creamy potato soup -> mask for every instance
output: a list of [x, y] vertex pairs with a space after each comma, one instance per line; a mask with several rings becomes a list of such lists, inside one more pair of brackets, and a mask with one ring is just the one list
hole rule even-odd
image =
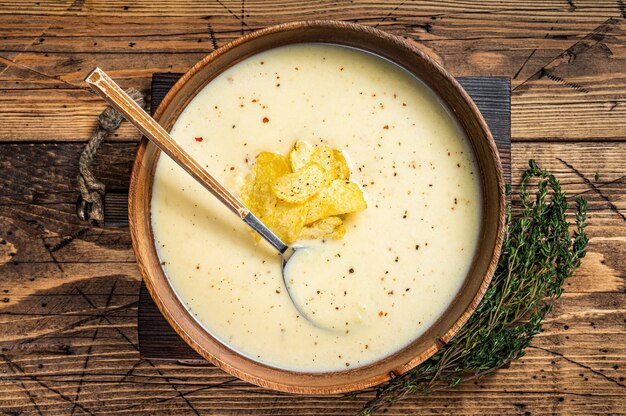
[[449, 305], [465, 279], [476, 250], [482, 206], [480, 180], [468, 141], [447, 109], [423, 83], [399, 67], [376, 56], [346, 47], [307, 43], [279, 48], [255, 55], [231, 67], [207, 85], [184, 110], [171, 131], [178, 143], [237, 195], [259, 152], [288, 153], [297, 139], [342, 150], [350, 164], [351, 179], [362, 188], [368, 205], [364, 211], [346, 215], [344, 238], [298, 242], [305, 246], [291, 261], [286, 271], [291, 294], [309, 320], [302, 317], [290, 299], [282, 279], [279, 257], [269, 245], [254, 238], [247, 226], [166, 156], [161, 156], [156, 169], [152, 197], [152, 225], [159, 255], [171, 285], [194, 317], [217, 339], [250, 358], [279, 368], [310, 372], [343, 370], [363, 366], [398, 351], [428, 329]]

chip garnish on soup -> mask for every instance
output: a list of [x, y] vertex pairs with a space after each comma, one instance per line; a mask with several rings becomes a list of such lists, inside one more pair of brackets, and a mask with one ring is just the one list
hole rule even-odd
[[350, 171], [346, 158], [340, 150], [324, 145], [312, 145], [305, 141], [297, 140], [291, 150], [288, 158], [276, 153], [262, 152], [257, 155], [256, 160], [250, 171], [246, 176], [242, 190], [242, 200], [252, 212], [285, 242], [289, 244], [300, 238], [310, 239], [321, 238], [342, 238], [345, 233], [342, 216], [364, 210], [367, 206], [362, 190], [356, 183], [349, 181]]

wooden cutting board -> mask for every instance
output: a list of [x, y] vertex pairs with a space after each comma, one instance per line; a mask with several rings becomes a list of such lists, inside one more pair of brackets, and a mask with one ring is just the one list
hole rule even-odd
[[[481, 111], [491, 130], [500, 154], [506, 183], [511, 184], [511, 146], [510, 79], [503, 77], [462, 77], [458, 80], [474, 100]], [[169, 325], [154, 303], [143, 283], [141, 284], [138, 312], [138, 329], [139, 349], [141, 358], [185, 361], [189, 363], [209, 364], [184, 342]], [[105, 196], [105, 226], [123, 227], [128, 225], [127, 218], [127, 192], [108, 192]], [[182, 74], [174, 73], [154, 73], [152, 79], [152, 89], [151, 112], [154, 112], [165, 95]]]

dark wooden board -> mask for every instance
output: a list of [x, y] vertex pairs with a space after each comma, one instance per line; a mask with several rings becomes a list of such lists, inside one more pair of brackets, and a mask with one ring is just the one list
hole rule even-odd
[[[460, 77], [459, 81], [475, 101], [487, 122], [494, 136], [501, 157], [506, 183], [511, 183], [511, 165], [510, 80], [505, 77]], [[182, 340], [170, 326], [157, 308], [143, 283], [141, 284], [138, 312], [138, 335], [140, 357], [148, 359], [179, 360], [199, 363], [207, 363]], [[151, 111], [154, 112], [160, 102], [181, 74], [163, 73], [154, 73], [152, 80], [152, 88]], [[105, 203], [105, 226], [107, 223], [107, 211], [119, 212], [122, 204], [128, 203], [121, 198], [115, 198], [114, 207], [109, 208]]]

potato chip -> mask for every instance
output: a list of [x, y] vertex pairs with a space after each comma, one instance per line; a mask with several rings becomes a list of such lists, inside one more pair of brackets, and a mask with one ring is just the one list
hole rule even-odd
[[277, 197], [284, 201], [292, 203], [300, 203], [304, 202], [317, 193], [324, 184], [324, 172], [321, 166], [316, 163], [310, 163], [296, 172], [286, 174], [276, 179], [272, 185], [272, 190]]
[[316, 146], [313, 151], [311, 155], [311, 161], [319, 164], [322, 168], [324, 172], [324, 180], [326, 184], [330, 184], [334, 177], [334, 168], [333, 164], [334, 162], [333, 150], [327, 146], [323, 145], [321, 146]]
[[345, 228], [343, 227], [341, 218], [334, 216], [322, 219], [304, 227], [300, 235], [300, 238], [309, 239], [328, 238], [341, 239], [345, 234]]
[[272, 213], [266, 217], [259, 219], [267, 226], [286, 244], [290, 244], [299, 238], [305, 223], [307, 209], [304, 204], [293, 204], [277, 200], [276, 204], [272, 209]]
[[339, 150], [333, 148], [333, 179], [339, 179], [350, 180], [350, 170], [346, 159], [343, 153]]
[[323, 218], [354, 212], [361, 211], [367, 207], [362, 191], [356, 183], [343, 180], [337, 179], [332, 181], [330, 185], [325, 187], [306, 203], [308, 211], [305, 224], [310, 224]]
[[277, 178], [290, 172], [289, 164], [287, 158], [279, 154], [268, 152], [262, 152], [257, 156], [255, 164], [250, 172], [247, 176], [242, 191], [242, 202], [258, 217], [262, 220], [272, 211], [273, 207], [276, 203], [276, 198], [271, 190], [271, 185], [275, 182]]
[[297, 141], [287, 157], [272, 152], [262, 152], [257, 156], [255, 164], [245, 179], [242, 189], [242, 202], [268, 227], [282, 240], [289, 245], [299, 238], [342, 238], [346, 232], [342, 219], [336, 216], [366, 209], [366, 204], [362, 191], [355, 183], [348, 181], [350, 173], [346, 159], [342, 153], [327, 146], [313, 146], [303, 141]]
[[291, 151], [289, 156], [292, 170], [296, 172], [307, 165], [310, 161], [314, 148], [312, 145], [305, 141], [298, 140], [294, 145]]

